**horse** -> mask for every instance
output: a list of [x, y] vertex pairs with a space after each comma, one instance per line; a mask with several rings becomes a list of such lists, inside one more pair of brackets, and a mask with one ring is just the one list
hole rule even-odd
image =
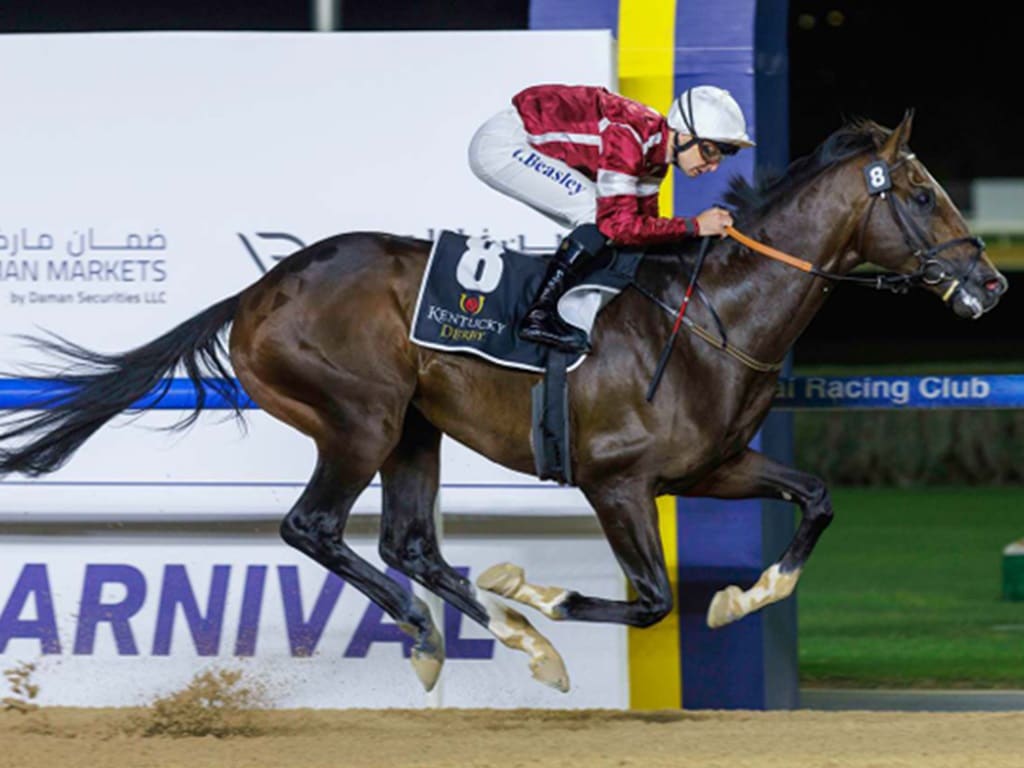
[[[308, 484], [279, 526], [283, 540], [360, 590], [414, 639], [410, 661], [425, 688], [433, 688], [445, 659], [441, 637], [424, 602], [359, 556], [343, 539], [352, 503], [379, 471], [383, 493], [379, 549], [383, 561], [443, 598], [508, 646], [526, 652], [534, 677], [560, 690], [569, 690], [564, 662], [549, 641], [506, 601], [532, 606], [551, 619], [649, 627], [670, 613], [674, 599], [659, 536], [655, 498], [665, 494], [735, 499], [762, 497], [796, 502], [803, 515], [789, 546], [752, 587], [730, 586], [714, 595], [707, 618], [712, 627], [727, 624], [791, 594], [816, 542], [834, 515], [824, 480], [778, 463], [748, 446], [771, 406], [783, 358], [835, 287], [845, 279], [903, 291], [914, 285], [935, 294], [960, 317], [976, 318], [996, 305], [1007, 286], [945, 191], [910, 150], [911, 112], [892, 131], [864, 118], [848, 122], [776, 179], [752, 185], [735, 178], [725, 200], [734, 210], [736, 225], [777, 250], [801, 254], [810, 264], [803, 272], [764, 258], [733, 239], [715, 239], [698, 282], [708, 302], [694, 305], [652, 402], [644, 395], [687, 281], [681, 264], [693, 260], [694, 243], [647, 255], [637, 271], [634, 290], [625, 290], [596, 319], [591, 357], [569, 375], [572, 477], [592, 507], [632, 591], [626, 600], [608, 599], [529, 582], [521, 567], [503, 562], [482, 573], [475, 586], [444, 561], [432, 512], [439, 485], [439, 455], [442, 432], [513, 471], [532, 473], [531, 390], [539, 375], [505, 369], [476, 358], [426, 349], [409, 341], [412, 317], [431, 242], [380, 233], [344, 233], [297, 251], [244, 290], [209, 307], [152, 342], [123, 354], [102, 355], [58, 338], [36, 341], [77, 366], [61, 373], [62, 392], [10, 415], [0, 438], [0, 472], [39, 475], [58, 469], [90, 435], [183, 367], [198, 393], [196, 408], [181, 425], [194, 421], [204, 404], [204, 385], [214, 387], [238, 407], [246, 394], [265, 411], [313, 439], [318, 458]], [[867, 261], [892, 274], [862, 277], [849, 272]]]

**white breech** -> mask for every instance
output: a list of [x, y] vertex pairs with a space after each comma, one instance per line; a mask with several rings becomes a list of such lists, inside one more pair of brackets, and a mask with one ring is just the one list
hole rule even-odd
[[594, 222], [596, 217], [596, 185], [584, 175], [560, 160], [546, 156], [530, 146], [522, 121], [515, 109], [511, 108], [497, 114], [482, 125], [472, 138], [468, 153], [470, 167], [474, 174], [492, 188], [524, 203], [566, 228], [571, 228], [583, 223]]

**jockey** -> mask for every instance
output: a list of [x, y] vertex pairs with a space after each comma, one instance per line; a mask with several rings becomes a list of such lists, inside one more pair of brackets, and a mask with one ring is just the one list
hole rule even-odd
[[520, 337], [570, 351], [586, 350], [586, 334], [561, 320], [556, 305], [566, 290], [578, 282], [608, 239], [617, 245], [640, 246], [705, 235], [722, 235], [733, 219], [727, 210], [713, 207], [694, 217], [659, 218], [657, 192], [671, 165], [676, 165], [690, 179], [717, 170], [724, 156], [754, 145], [747, 134], [743, 112], [728, 91], [707, 84], [687, 90], [672, 103], [667, 119], [649, 107], [597, 86], [537, 85], [513, 96], [512, 107], [495, 115], [476, 131], [469, 148], [469, 166], [487, 185], [526, 204], [565, 227], [575, 227], [562, 242], [550, 264], [544, 281], [519, 330]]

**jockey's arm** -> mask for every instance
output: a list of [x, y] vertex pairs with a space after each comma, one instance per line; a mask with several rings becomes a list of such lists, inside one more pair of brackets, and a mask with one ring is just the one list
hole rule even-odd
[[688, 217], [665, 218], [643, 213], [643, 200], [635, 195], [620, 194], [603, 198], [599, 197], [597, 209], [597, 224], [602, 233], [614, 242], [621, 245], [642, 245], [669, 242], [685, 238], [696, 237], [700, 235], [699, 225], [696, 218]]
[[622, 245], [638, 245], [659, 243], [699, 236], [700, 230], [696, 219], [689, 217], [665, 218], [658, 216], [657, 200], [660, 180], [649, 176], [641, 177], [645, 173], [644, 152], [637, 134], [629, 126], [614, 124], [605, 128], [602, 134], [602, 149], [597, 178], [597, 224], [603, 235]]

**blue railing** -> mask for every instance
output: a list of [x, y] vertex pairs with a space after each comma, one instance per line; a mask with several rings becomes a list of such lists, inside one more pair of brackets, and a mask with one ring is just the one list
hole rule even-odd
[[[8, 409], [29, 406], [57, 399], [71, 391], [66, 383], [56, 380], [0, 379], [0, 409]], [[189, 379], [172, 379], [169, 389], [161, 398], [156, 390], [132, 404], [133, 409], [189, 410], [196, 406], [196, 391]], [[229, 409], [233, 405], [208, 383], [205, 388], [207, 399], [203, 408], [216, 409]], [[241, 406], [248, 409], [254, 409], [259, 407], [245, 395]]]
[[[915, 409], [1024, 409], [1024, 374], [992, 375], [866, 376], [806, 376], [780, 380], [775, 405], [778, 410], [798, 411], [840, 409], [871, 410], [900, 408]], [[51, 400], [69, 392], [67, 385], [59, 381], [20, 379], [0, 379], [0, 409], [30, 406]], [[194, 408], [197, 393], [188, 379], [173, 379], [167, 392], [158, 402], [153, 392], [131, 406], [138, 409], [151, 408], [169, 410]], [[232, 405], [215, 389], [208, 384], [206, 409], [229, 409]], [[243, 408], [257, 408], [252, 401], [245, 397]]]

